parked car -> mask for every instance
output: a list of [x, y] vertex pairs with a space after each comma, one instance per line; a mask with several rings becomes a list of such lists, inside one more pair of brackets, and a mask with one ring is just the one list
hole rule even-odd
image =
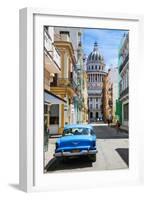
[[79, 125], [66, 125], [64, 129], [62, 137], [59, 138], [56, 143], [55, 153], [54, 156], [58, 158], [59, 157], [67, 158], [68, 157], [87, 156], [91, 159], [92, 163], [96, 161], [96, 155], [97, 151], [96, 144], [96, 136], [91, 125], [81, 125], [77, 124]]

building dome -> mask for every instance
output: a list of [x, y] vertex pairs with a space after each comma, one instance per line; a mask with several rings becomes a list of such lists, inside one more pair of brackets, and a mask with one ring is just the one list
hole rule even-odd
[[104, 71], [105, 69], [105, 65], [103, 56], [101, 55], [98, 49], [98, 45], [96, 41], [94, 44], [94, 46], [93, 51], [90, 53], [87, 59], [87, 64], [86, 62], [87, 68], [87, 72], [92, 70], [93, 71], [98, 71], [96, 70]]
[[94, 63], [99, 63], [103, 61], [103, 58], [98, 49], [98, 45], [96, 41], [94, 44], [94, 46], [93, 51], [90, 53], [87, 59], [87, 64]]

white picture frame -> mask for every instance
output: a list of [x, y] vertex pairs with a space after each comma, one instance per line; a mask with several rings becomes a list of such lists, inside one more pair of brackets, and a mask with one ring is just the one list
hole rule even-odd
[[[136, 81], [137, 76], [141, 75], [140, 69], [143, 69], [143, 17], [139, 15], [119, 14], [86, 12], [82, 11], [55, 11], [46, 9], [28, 8], [20, 9], [20, 89], [20, 130], [19, 155], [20, 189], [27, 192], [39, 191], [58, 190], [100, 187], [98, 186], [122, 185], [139, 184], [143, 182], [143, 128], [138, 125], [141, 124], [141, 119], [137, 119], [139, 123], [136, 123], [136, 113], [140, 113], [139, 108], [135, 106], [140, 102], [137, 95], [140, 90], [137, 86], [134, 91], [133, 83]], [[42, 40], [40, 40], [42, 34], [39, 30], [43, 25], [62, 26], [97, 27], [121, 29], [130, 29], [130, 87], [130, 125], [129, 130], [130, 128], [130, 166], [128, 170], [122, 170], [90, 172], [84, 172], [52, 174], [43, 174], [43, 131], [42, 125], [43, 119], [43, 66], [42, 57], [43, 49]], [[141, 82], [137, 79], [137, 83], [141, 88]], [[39, 136], [38, 132], [42, 132]]]

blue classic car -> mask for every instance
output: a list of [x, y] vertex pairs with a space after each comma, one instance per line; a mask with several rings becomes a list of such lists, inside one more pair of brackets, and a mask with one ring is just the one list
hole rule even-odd
[[58, 139], [56, 143], [56, 147], [54, 156], [57, 157], [61, 157], [65, 158], [70, 157], [75, 157], [84, 155], [88, 156], [91, 160], [93, 162], [97, 161], [96, 160], [96, 155], [97, 151], [96, 146], [96, 136], [91, 125], [83, 125], [77, 124], [79, 125], [69, 125], [65, 126], [62, 137]]

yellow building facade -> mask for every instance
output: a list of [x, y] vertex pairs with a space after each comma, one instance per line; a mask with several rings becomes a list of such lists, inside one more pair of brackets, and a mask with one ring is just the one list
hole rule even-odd
[[70, 41], [68, 34], [61, 34], [60, 36], [56, 37], [55, 36], [55, 40], [54, 44], [55, 46], [58, 50], [60, 54], [61, 58], [61, 73], [56, 75], [53, 79], [53, 81], [51, 84], [51, 92], [59, 96], [65, 100], [66, 100], [66, 104], [61, 104], [59, 107], [59, 125], [58, 132], [60, 135], [63, 131], [65, 123], [66, 124], [74, 123], [75, 120], [73, 119], [75, 118], [74, 114], [74, 110], [73, 99], [76, 94], [76, 84], [73, 79], [73, 69], [75, 65], [75, 59], [73, 47], [71, 42]]
[[[44, 87], [45, 95], [46, 97], [48, 92], [50, 96], [50, 97], [52, 96], [53, 97], [51, 93], [50, 92], [50, 85], [53, 80], [54, 75], [55, 73], [60, 74], [61, 72], [61, 64], [60, 66], [61, 59], [59, 54], [57, 51], [57, 50], [52, 43], [52, 42], [54, 39], [54, 32], [52, 27], [45, 27], [44, 30], [44, 40], [45, 38], [44, 45]], [[49, 112], [50, 110], [50, 106], [53, 102], [50, 100], [51, 98], [50, 99], [46, 100], [45, 99], [44, 106], [44, 125], [48, 130], [50, 127], [50, 116]], [[55, 95], [54, 98], [56, 98]]]

